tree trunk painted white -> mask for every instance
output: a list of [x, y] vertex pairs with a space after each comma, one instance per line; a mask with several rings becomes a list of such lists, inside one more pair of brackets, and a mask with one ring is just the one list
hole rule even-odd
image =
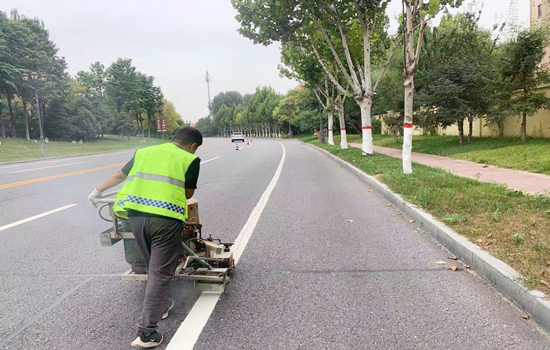
[[371, 155], [374, 153], [372, 139], [372, 95], [371, 54], [370, 35], [370, 31], [363, 29], [363, 34], [364, 68], [364, 78], [362, 99], [357, 101], [361, 111], [362, 133], [362, 155]]
[[412, 174], [412, 165], [411, 161], [412, 151], [413, 127], [413, 112], [414, 104], [413, 106], [414, 90], [414, 77], [410, 77], [408, 81], [405, 82], [404, 90], [405, 95], [404, 110], [404, 122], [403, 145], [402, 153], [403, 169], [404, 174]]
[[347, 137], [346, 133], [345, 120], [344, 113], [344, 109], [343, 105], [336, 107], [338, 112], [340, 127], [341, 136], [341, 140], [340, 145], [341, 149], [348, 149]]
[[[402, 154], [403, 170], [404, 174], [412, 174], [412, 164], [411, 160], [412, 154], [413, 124], [414, 98], [414, 75], [417, 68], [424, 27], [424, 15], [420, 14], [421, 24], [421, 29], [418, 37], [417, 50], [416, 55], [414, 48], [414, 29], [413, 20], [414, 16], [411, 3], [405, 5], [406, 9], [405, 50], [405, 63], [403, 76], [404, 78], [404, 125]], [[419, 3], [420, 11], [422, 8], [422, 2]]]
[[328, 114], [328, 144], [330, 145], [334, 145], [333, 130], [333, 112], [329, 111]]
[[361, 112], [362, 128], [362, 155], [372, 155], [374, 152], [373, 148], [372, 127], [372, 118], [371, 114], [372, 110], [372, 98], [369, 96], [365, 96], [361, 101], [357, 101], [360, 107]]

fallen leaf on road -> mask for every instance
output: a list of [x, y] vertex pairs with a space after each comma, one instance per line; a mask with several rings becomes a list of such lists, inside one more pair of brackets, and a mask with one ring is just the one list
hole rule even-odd
[[444, 261], [436, 261], [435, 263], [440, 265], [444, 265], [448, 263]]
[[528, 315], [522, 315], [522, 318], [528, 320], [530, 319], [530, 316]]
[[483, 168], [488, 168], [488, 165], [486, 163], [484, 166], [483, 164]]
[[409, 219], [409, 223], [415, 223], [415, 220], [411, 219], [410, 221]]
[[346, 221], [348, 222], [353, 223], [353, 220], [349, 219], [349, 220]]
[[458, 258], [454, 256], [450, 256], [452, 257], [447, 257], [452, 260], [457, 260]]
[[387, 207], [391, 207], [393, 205], [391, 204], [386, 204]]
[[457, 266], [450, 266], [449, 269], [455, 272], [459, 269], [458, 268]]
[[464, 268], [470, 269], [470, 265], [463, 265]]
[[367, 188], [367, 192], [373, 192], [373, 189], [369, 188], [368, 190]]

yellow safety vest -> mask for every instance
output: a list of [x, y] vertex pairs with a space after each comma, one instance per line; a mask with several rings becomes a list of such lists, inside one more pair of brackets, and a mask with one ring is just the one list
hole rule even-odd
[[161, 145], [144, 148], [137, 151], [134, 158], [134, 163], [125, 183], [117, 195], [113, 209], [116, 216], [127, 220], [127, 210], [131, 209], [146, 213], [160, 215], [185, 221], [187, 217], [187, 199], [185, 193], [185, 175], [189, 166], [198, 157], [181, 149], [173, 143], [167, 143]]

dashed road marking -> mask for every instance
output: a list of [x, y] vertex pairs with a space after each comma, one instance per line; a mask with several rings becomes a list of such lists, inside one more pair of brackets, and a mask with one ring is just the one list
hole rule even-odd
[[45, 212], [41, 214], [36, 215], [10, 224], [5, 225], [0, 227], [0, 231], [1, 231], [20, 225], [49, 215], [68, 209], [77, 205], [78, 204], [70, 204], [65, 206]]
[[204, 164], [217, 159], [221, 157], [218, 156], [213, 158], [200, 162], [202, 163], [199, 164]]
[[84, 162], [73, 162], [75, 163], [71, 163], [56, 165], [43, 167], [28, 169], [21, 170], [9, 172], [9, 174], [12, 174], [26, 172], [30, 171], [41, 170], [45, 169], [54, 168], [72, 165], [86, 163]]

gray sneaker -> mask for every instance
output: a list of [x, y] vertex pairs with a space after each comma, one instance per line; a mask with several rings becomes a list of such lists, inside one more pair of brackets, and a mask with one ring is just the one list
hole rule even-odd
[[169, 313], [173, 308], [175, 304], [174, 300], [171, 298], [169, 298], [170, 305], [169, 306], [166, 312], [162, 315], [161, 320], [165, 320], [169, 315]]

